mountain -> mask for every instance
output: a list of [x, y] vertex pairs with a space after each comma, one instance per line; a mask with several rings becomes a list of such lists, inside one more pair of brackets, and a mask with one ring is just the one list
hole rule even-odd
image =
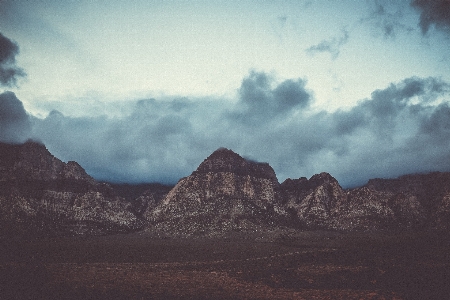
[[143, 222], [136, 217], [131, 211], [131, 204], [115, 194], [113, 190], [109, 185], [96, 182], [78, 163], [72, 161], [65, 163], [55, 157], [40, 143], [29, 141], [23, 144], [15, 145], [0, 143], [0, 234], [29, 233], [72, 234], [100, 234], [118, 232], [126, 232], [136, 230], [143, 226]]
[[219, 148], [203, 161], [191, 175], [181, 179], [174, 187], [157, 184], [144, 184], [136, 185], [100, 183], [87, 174], [79, 164], [73, 161], [65, 163], [55, 157], [40, 143], [29, 141], [23, 144], [10, 144], [0, 143], [0, 235], [29, 234], [105, 234], [134, 231], [143, 229], [164, 235], [218, 235], [228, 232], [253, 232], [289, 229], [300, 230], [319, 229], [344, 230], [450, 229], [450, 173], [411, 174], [392, 179], [371, 179], [365, 186], [344, 190], [336, 179], [326, 172], [314, 175], [310, 178], [287, 179], [280, 184], [272, 167], [268, 164], [248, 160], [229, 149]]
[[446, 229], [450, 228], [450, 173], [440, 172], [434, 172], [426, 174], [411, 174], [402, 176], [395, 179], [370, 179], [365, 188], [382, 193], [388, 198], [388, 204], [392, 209], [399, 222], [410, 227], [424, 226], [434, 228]]
[[201, 234], [206, 233], [211, 234], [229, 231], [250, 231], [267, 230], [277, 226], [283, 215], [284, 209], [277, 196], [279, 184], [274, 171], [267, 163], [254, 162], [243, 158], [229, 149], [221, 148], [214, 152], [200, 164], [198, 168], [189, 176], [181, 179], [158, 206], [147, 214], [147, 219], [151, 222], [153, 230], [177, 234]]
[[396, 179], [372, 179], [363, 187], [345, 190], [341, 187], [336, 179], [326, 172], [314, 175], [310, 178], [288, 179], [280, 184], [273, 169], [266, 163], [260, 163], [247, 160], [230, 150], [221, 147], [203, 161], [191, 175], [180, 180], [176, 185], [154, 210], [148, 210], [145, 216], [151, 225], [152, 230], [178, 234], [212, 234], [230, 231], [247, 231], [270, 230], [278, 228], [349, 230], [379, 230], [436, 228], [441, 229], [450, 228], [450, 173], [440, 173], [420, 174], [403, 176]]
[[287, 209], [293, 210], [305, 228], [311, 229], [316, 228], [339, 230], [379, 230], [402, 229], [421, 229], [428, 228], [445, 229], [450, 228], [450, 173], [442, 173], [437, 172], [426, 174], [412, 174], [393, 179], [371, 179], [365, 186], [353, 189], [343, 190], [335, 179], [328, 172], [315, 175], [309, 180], [302, 178], [294, 180], [288, 179], [282, 183], [280, 189], [286, 202]]

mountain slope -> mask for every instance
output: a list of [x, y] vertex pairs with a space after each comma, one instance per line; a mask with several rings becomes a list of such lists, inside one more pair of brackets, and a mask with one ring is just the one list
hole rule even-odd
[[147, 217], [153, 225], [153, 229], [178, 234], [218, 233], [231, 230], [246, 231], [265, 230], [275, 227], [283, 209], [278, 201], [277, 192], [279, 184], [274, 171], [268, 164], [249, 161], [230, 150], [221, 147], [203, 161], [197, 169], [189, 176], [180, 180], [164, 199]]
[[268, 164], [249, 161], [230, 150], [222, 148], [213, 153], [189, 176], [180, 180], [159, 205], [152, 211], [147, 211], [146, 216], [152, 225], [152, 229], [179, 234], [210, 233], [219, 233], [232, 230], [243, 231], [269, 230], [282, 227], [288, 227], [305, 229], [366, 230], [415, 229], [434, 228], [446, 229], [450, 227], [450, 173], [434, 173], [402, 176], [396, 179], [372, 179], [363, 187], [346, 190], [342, 189], [337, 180], [327, 173], [316, 174], [310, 178], [288, 179], [279, 184], [274, 171]]
[[2, 234], [25, 233], [41, 233], [80, 234], [87, 233], [98, 234], [136, 230], [144, 224], [130, 211], [130, 204], [124, 201], [114, 193], [110, 186], [98, 183], [84, 171], [82, 167], [75, 162], [65, 163], [56, 158], [41, 144], [29, 141], [23, 144], [15, 145], [0, 143], [0, 221]]

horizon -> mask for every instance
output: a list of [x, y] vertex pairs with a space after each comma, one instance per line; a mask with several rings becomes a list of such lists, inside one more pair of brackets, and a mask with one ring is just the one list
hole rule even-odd
[[190, 174], [207, 156], [220, 147], [231, 149], [246, 159], [265, 162], [272, 166], [280, 182], [288, 178], [309, 177], [324, 171], [330, 173], [343, 186], [361, 186], [372, 178], [393, 178], [407, 174], [450, 171], [450, 4], [447, 0], [429, 1], [280, 1], [259, 3], [255, 1], [169, 1], [136, 2], [48, 1], [24, 2], [7, 0], [0, 3], [0, 141], [12, 143], [35, 139], [43, 143], [53, 155], [64, 161], [76, 161], [98, 181], [173, 183]]

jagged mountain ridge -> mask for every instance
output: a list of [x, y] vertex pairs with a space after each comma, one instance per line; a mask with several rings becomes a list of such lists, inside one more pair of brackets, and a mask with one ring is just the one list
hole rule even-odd
[[219, 148], [200, 164], [190, 176], [183, 178], [157, 207], [145, 215], [155, 229], [178, 234], [186, 234], [212, 232], [220, 232], [230, 230], [270, 230], [277, 227], [291, 227], [299, 229], [368, 230], [436, 228], [450, 228], [450, 173], [434, 173], [403, 176], [397, 179], [372, 179], [363, 187], [346, 190], [342, 189], [337, 180], [328, 173], [316, 174], [310, 178], [288, 179], [280, 184], [273, 169], [267, 163], [259, 163], [247, 160], [230, 150], [223, 148]]
[[450, 173], [435, 172], [428, 174], [407, 175], [394, 179], [372, 179], [365, 186], [346, 190], [342, 189], [337, 180], [327, 173], [316, 174], [310, 178], [287, 179], [280, 184], [271, 165], [245, 159], [231, 150], [220, 148], [203, 161], [191, 175], [181, 179], [173, 188], [160, 185], [136, 186], [130, 191], [126, 185], [112, 185], [97, 182], [76, 162], [64, 163], [50, 154], [43, 144], [28, 142], [21, 145], [0, 144], [0, 223], [2, 232], [37, 230], [55, 232], [83, 234], [97, 234], [134, 231], [144, 228], [160, 233], [181, 235], [204, 234], [212, 235], [232, 231], [268, 231], [281, 228], [351, 230], [415, 229], [431, 228], [450, 229]]
[[433, 172], [426, 174], [412, 174], [404, 175], [394, 179], [371, 179], [366, 186], [372, 190], [381, 191], [385, 193], [395, 195], [390, 200], [395, 213], [401, 215], [408, 211], [414, 211], [415, 215], [419, 216], [419, 220], [429, 226], [440, 228], [449, 228], [450, 220], [450, 173], [442, 172]]
[[29, 141], [23, 144], [9, 144], [1, 143], [0, 150], [0, 181], [9, 181], [13, 180], [24, 181], [38, 181], [67, 180], [78, 180], [87, 182], [92, 184], [96, 181], [85, 172], [83, 168], [77, 163], [71, 160], [67, 164], [63, 163], [49, 152], [44, 145], [33, 141]]
[[0, 142], [0, 223], [2, 233], [23, 232], [73, 234], [97, 234], [132, 231], [141, 228], [144, 224], [130, 210], [130, 204], [116, 195], [110, 186], [96, 182], [77, 162], [64, 163], [52, 155], [43, 144], [31, 141], [16, 146]]
[[220, 148], [215, 151], [199, 165], [199, 167], [193, 172], [197, 174], [200, 173], [221, 172], [232, 173], [241, 176], [250, 176], [258, 178], [263, 178], [278, 181], [274, 170], [268, 163], [264, 163], [252, 161], [243, 158], [239, 155], [231, 150], [226, 148]]

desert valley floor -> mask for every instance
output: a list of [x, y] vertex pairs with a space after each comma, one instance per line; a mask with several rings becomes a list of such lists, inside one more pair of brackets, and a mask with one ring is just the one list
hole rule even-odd
[[144, 232], [125, 235], [23, 239], [15, 237], [1, 240], [0, 246], [0, 291], [3, 299], [447, 299], [450, 294], [450, 234], [436, 231], [373, 233], [345, 233], [325, 231], [292, 232], [255, 233], [249, 234], [237, 233], [215, 238], [197, 237], [185, 238], [159, 238]]

